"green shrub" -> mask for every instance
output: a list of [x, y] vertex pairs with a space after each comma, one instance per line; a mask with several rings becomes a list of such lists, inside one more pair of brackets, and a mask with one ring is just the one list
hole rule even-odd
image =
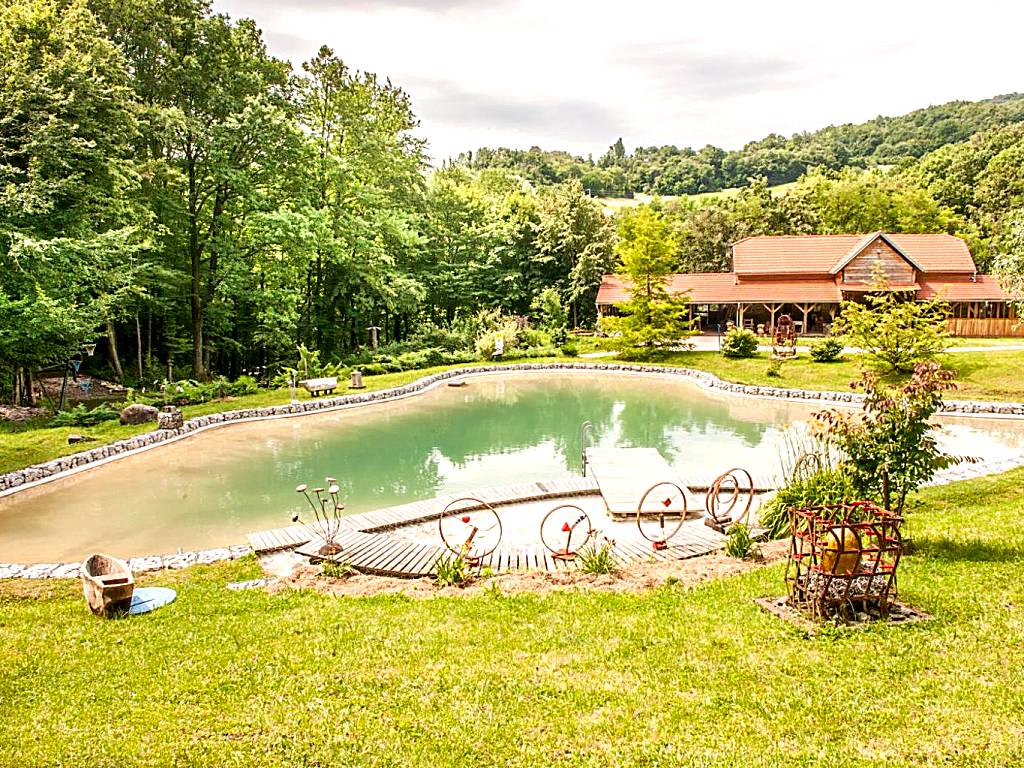
[[258, 392], [259, 388], [258, 382], [251, 376], [244, 375], [239, 377], [233, 382], [228, 383], [225, 388], [229, 396], [237, 397], [254, 394]]
[[551, 334], [542, 330], [530, 328], [525, 328], [520, 332], [517, 345], [526, 348], [538, 348], [542, 347], [549, 348], [553, 346], [553, 338]]
[[580, 351], [578, 343], [571, 341], [563, 344], [560, 348], [561, 354], [567, 357], [577, 357]]
[[328, 578], [341, 579], [354, 575], [356, 571], [348, 561], [335, 561], [327, 560], [322, 563], [322, 574]]
[[725, 547], [726, 554], [732, 557], [740, 559], [749, 559], [760, 555], [759, 550], [751, 533], [749, 526], [743, 523], [738, 523], [731, 526], [727, 533]]
[[581, 572], [591, 574], [611, 574], [616, 572], [618, 567], [611, 550], [610, 542], [605, 541], [601, 546], [592, 543], [581, 549], [578, 554]]
[[369, 363], [358, 367], [366, 377], [367, 376], [381, 375], [388, 372], [384, 365], [377, 363]]
[[767, 530], [770, 538], [779, 538], [789, 532], [789, 510], [795, 508], [804, 508], [817, 505], [834, 504], [856, 499], [858, 495], [853, 480], [847, 471], [841, 468], [824, 468], [805, 476], [793, 477], [769, 499], [764, 503], [758, 512], [759, 524]]
[[816, 342], [810, 346], [810, 357], [817, 362], [832, 362], [838, 360], [842, 353], [844, 347], [843, 343], [840, 339], [833, 337], [828, 337]]
[[734, 328], [725, 334], [722, 340], [722, 353], [725, 357], [734, 358], [751, 358], [757, 353], [758, 340], [754, 333], [748, 329]]
[[472, 362], [478, 359], [472, 350], [465, 350], [458, 350], [450, 352], [444, 352], [442, 357], [441, 364], [458, 364]]
[[774, 358], [770, 360], [766, 369], [766, 376], [773, 378], [781, 378], [782, 374], [783, 360], [779, 358]]
[[79, 403], [73, 409], [56, 413], [51, 422], [51, 426], [59, 427], [80, 426], [93, 426], [97, 424], [119, 418], [119, 412], [104, 404], [99, 405], [89, 410], [84, 404]]
[[452, 586], [464, 586], [470, 579], [469, 569], [465, 559], [459, 556], [441, 555], [436, 562], [436, 582], [439, 587]]

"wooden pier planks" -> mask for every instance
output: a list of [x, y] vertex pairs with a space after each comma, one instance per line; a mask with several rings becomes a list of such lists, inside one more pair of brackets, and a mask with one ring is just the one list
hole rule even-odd
[[[425, 500], [351, 516], [345, 519], [336, 540], [342, 548], [342, 558], [361, 572], [400, 577], [425, 577], [435, 574], [437, 559], [448, 554], [443, 547], [406, 537], [396, 532], [399, 527], [436, 518], [441, 509], [456, 496]], [[602, 465], [605, 480], [620, 475], [623, 481], [602, 485], [601, 476], [577, 478], [504, 486], [470, 494], [496, 506], [604, 492], [608, 488], [624, 497], [629, 491], [626, 482], [628, 473], [623, 470], [609, 474], [610, 460]], [[687, 521], [668, 549], [656, 551], [638, 536], [628, 536], [616, 542], [613, 553], [621, 564], [687, 558], [709, 553], [722, 547], [725, 536], [703, 525], [702, 520]], [[315, 557], [323, 543], [322, 532], [314, 525], [295, 525], [247, 534], [247, 539], [255, 552], [262, 553], [293, 549], [300, 555]], [[497, 572], [532, 569], [553, 572], [578, 569], [578, 563], [555, 560], [539, 545], [498, 549], [479, 565]], [[631, 503], [619, 502], [628, 514], [634, 514], [640, 496], [650, 486], [665, 479], [664, 468], [669, 466], [654, 449], [611, 449], [614, 453], [629, 452], [624, 467], [644, 467], [647, 479], [631, 481], [638, 495]], [[588, 457], [598, 450], [589, 448]], [[673, 473], [668, 479], [679, 482]], [[656, 471], [659, 479], [652, 479]]]
[[[609, 513], [614, 516], [635, 515], [641, 499], [646, 491], [659, 482], [671, 482], [685, 489], [684, 484], [675, 471], [655, 448], [599, 448], [593, 447], [586, 449], [588, 471], [596, 481]], [[683, 511], [669, 508], [670, 513]]]

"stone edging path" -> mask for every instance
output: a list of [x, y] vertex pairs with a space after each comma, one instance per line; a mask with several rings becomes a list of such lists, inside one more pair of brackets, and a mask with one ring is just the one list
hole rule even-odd
[[[853, 392], [818, 391], [731, 383], [705, 371], [681, 367], [610, 363], [584, 363], [564, 362], [477, 366], [452, 369], [424, 377], [409, 384], [394, 388], [291, 403], [284, 405], [226, 411], [187, 419], [181, 428], [174, 430], [159, 429], [0, 475], [0, 497], [73, 473], [209, 429], [233, 423], [300, 416], [407, 397], [430, 389], [442, 382], [466, 376], [506, 372], [539, 371], [608, 371], [684, 378], [706, 389], [740, 396], [835, 404], [852, 406], [863, 402], [864, 394]], [[949, 415], [1024, 417], [1024, 403], [991, 401], [947, 401], [942, 412]]]

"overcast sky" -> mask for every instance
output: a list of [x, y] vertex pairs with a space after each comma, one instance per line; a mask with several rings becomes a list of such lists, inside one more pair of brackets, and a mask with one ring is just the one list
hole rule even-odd
[[375, 72], [403, 87], [410, 95], [435, 162], [479, 146], [543, 147], [599, 156], [620, 135], [628, 147], [669, 144], [699, 146], [711, 143], [731, 150], [774, 131], [786, 135], [835, 123], [856, 122], [956, 99], [977, 99], [1024, 89], [1024, 59], [1021, 34], [1024, 6], [1021, 2], [886, 0], [779, 2], [719, 0], [616, 0], [213, 0], [216, 10], [257, 20], [273, 53], [298, 65], [326, 43], [353, 68]]

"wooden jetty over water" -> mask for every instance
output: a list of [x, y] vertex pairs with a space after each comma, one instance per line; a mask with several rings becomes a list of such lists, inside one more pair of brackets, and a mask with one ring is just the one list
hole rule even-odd
[[[699, 516], [704, 504], [701, 493], [713, 483], [714, 477], [681, 478], [655, 448], [604, 448], [590, 447], [585, 450], [588, 476], [552, 481], [531, 482], [474, 491], [471, 495], [498, 509], [533, 502], [572, 503], [574, 498], [601, 496], [611, 518], [625, 521], [634, 516], [643, 493], [659, 482], [671, 482], [688, 491], [687, 511], [699, 517], [686, 521], [667, 549], [657, 551], [635, 531], [614, 537], [613, 554], [622, 566], [640, 562], [682, 559], [707, 554], [723, 547], [724, 535], [704, 525]], [[357, 570], [366, 573], [406, 577], [434, 576], [438, 559], [448, 553], [440, 544], [424, 544], [397, 533], [403, 527], [436, 520], [443, 509], [462, 495], [448, 495], [353, 515], [346, 518], [336, 542], [342, 546], [344, 560]], [[289, 550], [315, 558], [324, 539], [315, 525], [294, 525], [247, 534], [249, 543], [257, 554]], [[578, 564], [553, 559], [539, 542], [528, 546], [501, 546], [479, 564], [496, 572], [527, 569], [553, 571], [574, 570]], [[758, 491], [774, 487], [771, 478], [754, 478]], [[684, 511], [670, 508], [668, 512]]]

